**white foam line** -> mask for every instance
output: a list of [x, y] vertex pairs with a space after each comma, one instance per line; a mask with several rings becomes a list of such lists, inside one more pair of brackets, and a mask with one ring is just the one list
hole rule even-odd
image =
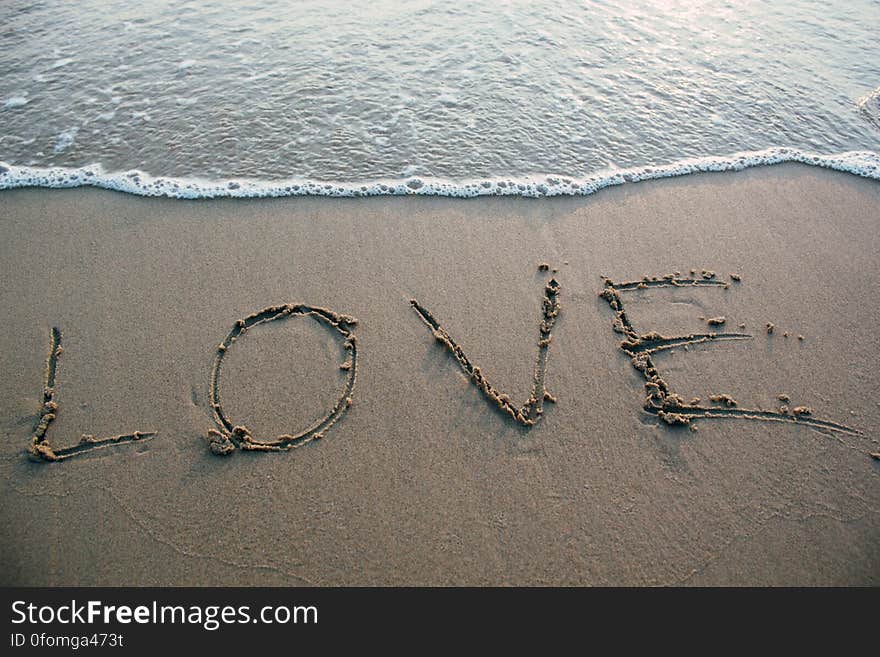
[[456, 181], [412, 177], [400, 180], [385, 180], [362, 183], [337, 183], [296, 179], [265, 181], [242, 179], [219, 181], [154, 176], [138, 171], [107, 174], [99, 164], [76, 168], [40, 168], [12, 165], [0, 162], [0, 190], [27, 187], [62, 188], [89, 186], [146, 196], [194, 199], [227, 197], [236, 198], [303, 196], [349, 197], [399, 195], [444, 196], [466, 198], [484, 196], [520, 196], [524, 197], [587, 196], [607, 187], [626, 183], [706, 172], [740, 171], [752, 167], [794, 162], [846, 172], [880, 181], [880, 154], [873, 151], [854, 151], [830, 155], [807, 152], [792, 148], [774, 147], [762, 151], [742, 152], [727, 156], [687, 159], [659, 166], [645, 166], [599, 173], [583, 179], [549, 175], [515, 179], [495, 179]]

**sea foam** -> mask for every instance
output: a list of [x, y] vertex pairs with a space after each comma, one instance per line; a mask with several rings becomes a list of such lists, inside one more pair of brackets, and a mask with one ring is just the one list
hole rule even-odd
[[748, 168], [793, 162], [846, 172], [880, 181], [880, 154], [873, 151], [853, 151], [836, 154], [818, 154], [792, 148], [774, 147], [759, 151], [742, 152], [731, 155], [684, 159], [669, 164], [645, 166], [599, 172], [584, 179], [553, 175], [539, 175], [513, 179], [500, 178], [457, 181], [417, 177], [395, 180], [380, 180], [361, 183], [341, 183], [296, 179], [268, 181], [237, 179], [214, 181], [191, 178], [174, 178], [155, 176], [139, 171], [108, 173], [98, 164], [75, 168], [56, 167], [42, 168], [13, 165], [0, 162], [0, 190], [26, 187], [63, 188], [90, 186], [144, 196], [190, 199], [211, 198], [246, 198], [302, 196], [350, 197], [413, 195], [467, 198], [486, 196], [518, 196], [534, 198], [561, 196], [587, 196], [609, 186], [704, 172], [740, 171]]

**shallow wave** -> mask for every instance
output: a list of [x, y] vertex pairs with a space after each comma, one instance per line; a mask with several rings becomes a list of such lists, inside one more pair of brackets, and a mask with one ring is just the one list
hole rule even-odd
[[861, 113], [870, 121], [880, 129], [880, 86], [870, 93], [865, 96], [858, 101], [857, 105]]
[[793, 162], [846, 172], [880, 181], [880, 154], [873, 151], [853, 151], [836, 154], [821, 154], [783, 147], [774, 147], [759, 151], [742, 152], [731, 155], [684, 159], [669, 164], [645, 166], [599, 172], [592, 176], [579, 179], [553, 175], [511, 179], [491, 179], [456, 181], [415, 177], [399, 180], [383, 180], [352, 184], [294, 179], [271, 181], [240, 179], [213, 181], [185, 178], [156, 177], [139, 171], [106, 173], [101, 166], [37, 168], [0, 163], [0, 190], [27, 187], [58, 188], [95, 187], [144, 196], [189, 199], [214, 198], [246, 198], [304, 196], [352, 197], [413, 195], [467, 198], [485, 196], [518, 196], [535, 198], [561, 196], [587, 196], [607, 187], [628, 183], [705, 172], [741, 171], [748, 168]]

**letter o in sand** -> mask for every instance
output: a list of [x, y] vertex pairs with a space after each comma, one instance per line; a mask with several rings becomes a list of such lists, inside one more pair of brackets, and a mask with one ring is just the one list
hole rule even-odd
[[[356, 318], [336, 313], [328, 309], [300, 304], [287, 304], [268, 307], [236, 322], [232, 329], [217, 349], [211, 372], [210, 391], [210, 402], [217, 429], [210, 429], [207, 436], [210, 448], [215, 454], [228, 455], [237, 448], [255, 451], [284, 451], [324, 437], [324, 433], [338, 421], [351, 404], [356, 379], [357, 361], [357, 346], [353, 328], [357, 322]], [[259, 440], [253, 437], [247, 427], [235, 425], [225, 414], [220, 399], [220, 376], [224, 357], [228, 349], [251, 328], [257, 325], [287, 319], [295, 315], [308, 316], [332, 329], [343, 341], [343, 346], [349, 353], [349, 358], [342, 366], [348, 373], [342, 393], [329, 413], [306, 430], [294, 435], [283, 435], [267, 440]]]

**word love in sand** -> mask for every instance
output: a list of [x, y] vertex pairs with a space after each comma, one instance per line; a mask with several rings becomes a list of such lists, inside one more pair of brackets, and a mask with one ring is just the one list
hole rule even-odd
[[[238, 449], [256, 451], [285, 451], [320, 439], [341, 419], [352, 404], [358, 368], [358, 344], [354, 331], [357, 319], [324, 308], [302, 304], [287, 304], [265, 308], [237, 321], [217, 348], [210, 376], [210, 400], [215, 426], [207, 435], [208, 445], [215, 454], [228, 455]], [[257, 438], [244, 426], [236, 424], [227, 414], [221, 402], [220, 385], [223, 361], [227, 351], [253, 327], [297, 317], [310, 318], [325, 326], [341, 343], [348, 356], [340, 367], [348, 373], [342, 391], [330, 412], [311, 426], [297, 433], [267, 438]], [[643, 409], [670, 427], [685, 426], [695, 430], [695, 419], [739, 419], [797, 424], [824, 431], [858, 434], [856, 430], [841, 424], [813, 417], [811, 409], [804, 406], [788, 407], [788, 398], [781, 394], [779, 410], [743, 409], [727, 394], [711, 395], [706, 405], [698, 397], [687, 402], [670, 388], [653, 361], [653, 355], [664, 350], [692, 345], [752, 339], [747, 333], [721, 332], [666, 336], [653, 331], [640, 333], [626, 314], [624, 299], [627, 294], [643, 289], [666, 287], [703, 287], [728, 289], [730, 284], [717, 279], [714, 273], [705, 270], [698, 276], [693, 269], [689, 278], [678, 273], [616, 283], [606, 277], [599, 296], [606, 300], [614, 314], [612, 329], [624, 337], [620, 347], [635, 369], [643, 375], [646, 394]], [[553, 327], [560, 312], [560, 285], [554, 277], [545, 286], [538, 332], [537, 350], [531, 394], [521, 406], [490, 383], [480, 368], [470, 361], [463, 350], [430, 312], [414, 298], [410, 303], [414, 310], [490, 404], [512, 422], [529, 427], [540, 421], [544, 412], [544, 402], [557, 402], [544, 385]], [[59, 409], [55, 379], [62, 348], [62, 333], [53, 327], [47, 361], [41, 411], [29, 453], [37, 461], [58, 461], [99, 448], [151, 439], [158, 434], [154, 431], [135, 431], [107, 437], [83, 436], [75, 445], [60, 447], [50, 445], [49, 428]], [[710, 325], [724, 325], [724, 318], [709, 319]], [[738, 282], [740, 277], [732, 274], [731, 279]]]

